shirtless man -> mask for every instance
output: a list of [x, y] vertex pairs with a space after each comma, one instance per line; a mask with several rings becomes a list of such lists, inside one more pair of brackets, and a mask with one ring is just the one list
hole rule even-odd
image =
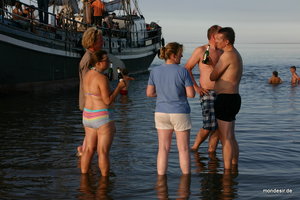
[[217, 119], [220, 135], [220, 139], [222, 143], [223, 149], [224, 170], [232, 169], [233, 166], [237, 166], [238, 162], [239, 150], [234, 131], [235, 123], [235, 116], [239, 111], [241, 104], [241, 98], [239, 94], [239, 85], [241, 78], [243, 70], [243, 62], [241, 57], [238, 51], [234, 48], [235, 34], [233, 29], [229, 27], [226, 27], [219, 30], [216, 36], [216, 47], [223, 50], [223, 53], [220, 58], [218, 62], [215, 66], [210, 76], [210, 80], [215, 81], [215, 88], [217, 95], [215, 103], [215, 114]]
[[299, 83], [300, 79], [300, 78], [297, 74], [296, 71], [296, 67], [295, 66], [291, 66], [290, 69], [290, 71], [292, 75], [291, 80], [291, 84], [295, 85], [295, 84]]
[[269, 79], [268, 83], [271, 84], [278, 84], [282, 83], [282, 81], [280, 77], [278, 76], [278, 72], [277, 71], [273, 71], [273, 73], [271, 74], [273, 74], [271, 78]]
[[[213, 25], [208, 29], [207, 34], [208, 40], [208, 44], [199, 47], [195, 49], [192, 55], [187, 62], [185, 66], [189, 72], [191, 76], [194, 86], [195, 91], [200, 95], [200, 102], [202, 109], [203, 123], [203, 127], [199, 130], [195, 139], [194, 144], [190, 150], [197, 151], [199, 147], [205, 140], [210, 134], [208, 152], [215, 152], [218, 142], [218, 135], [216, 131], [217, 127], [217, 122], [214, 113], [214, 103], [216, 96], [214, 89], [215, 82], [210, 80], [209, 77], [212, 70], [211, 66], [202, 63], [203, 54], [206, 50], [208, 45], [210, 45], [209, 55], [213, 63], [216, 64], [219, 58], [223, 51], [215, 49], [215, 36], [221, 27], [217, 25]], [[193, 68], [198, 64], [200, 73], [200, 84], [198, 85], [192, 73]]]

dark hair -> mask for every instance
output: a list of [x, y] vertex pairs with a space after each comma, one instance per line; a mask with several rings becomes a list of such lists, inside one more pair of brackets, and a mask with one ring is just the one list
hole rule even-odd
[[207, 36], [208, 40], [213, 36], [211, 35], [218, 33], [218, 31], [222, 28], [218, 25], [214, 25], [210, 27], [207, 32]]
[[296, 67], [295, 66], [291, 66], [290, 68], [296, 70]]
[[278, 77], [278, 72], [277, 71], [273, 71], [273, 75], [276, 77]]
[[125, 68], [121, 68], [121, 71], [123, 75], [128, 75], [129, 73], [127, 69]]
[[223, 35], [225, 39], [229, 41], [229, 43], [233, 45], [235, 41], [235, 34], [234, 30], [230, 27], [226, 27], [222, 28], [217, 32]]
[[172, 54], [176, 54], [181, 50], [183, 49], [183, 45], [176, 42], [171, 42], [173, 43], [168, 43], [164, 48], [163, 46], [160, 50], [160, 53], [159, 58], [162, 59], [166, 60], [169, 59]]
[[99, 50], [99, 51], [94, 52], [91, 56], [90, 64], [93, 66], [95, 66], [97, 62], [101, 61], [102, 60], [103, 60], [104, 55], [107, 55], [107, 52], [103, 50]]

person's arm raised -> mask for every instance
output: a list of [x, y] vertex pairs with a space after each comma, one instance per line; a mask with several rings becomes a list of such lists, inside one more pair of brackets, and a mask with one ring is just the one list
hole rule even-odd
[[108, 105], [112, 104], [115, 99], [119, 93], [121, 89], [122, 89], [126, 86], [124, 81], [120, 81], [114, 91], [110, 94], [109, 86], [109, 82], [107, 77], [101, 77], [101, 80], [99, 85], [101, 92], [102, 102], [103, 100], [104, 104]]

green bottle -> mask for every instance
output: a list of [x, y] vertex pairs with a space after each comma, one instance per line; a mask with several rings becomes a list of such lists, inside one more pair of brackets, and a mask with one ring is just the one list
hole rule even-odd
[[113, 79], [113, 65], [111, 62], [110, 67], [108, 70], [108, 78], [111, 82]]
[[203, 56], [202, 62], [203, 64], [207, 64], [209, 60], [208, 56], [209, 58], [209, 52], [210, 46], [209, 44]]

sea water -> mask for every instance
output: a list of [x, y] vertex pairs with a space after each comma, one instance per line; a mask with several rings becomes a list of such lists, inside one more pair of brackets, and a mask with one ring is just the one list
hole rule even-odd
[[[84, 133], [81, 121], [81, 113], [78, 109], [78, 92], [77, 88], [57, 93], [26, 95], [2, 96], [0, 102], [0, 199], [168, 199], [295, 199], [299, 198], [300, 192], [300, 85], [294, 86], [290, 85], [290, 76], [289, 67], [294, 65], [300, 69], [300, 44], [236, 44], [243, 58], [244, 64], [244, 71], [240, 86], [240, 92], [242, 99], [242, 105], [236, 121], [236, 136], [240, 149], [239, 172], [228, 174], [223, 172], [222, 151], [220, 143], [215, 155], [207, 155], [207, 142], [203, 143], [197, 153], [191, 153], [191, 176], [182, 176], [179, 166], [175, 135], [173, 139], [169, 160], [168, 175], [164, 177], [157, 177], [156, 172], [157, 137], [153, 117], [155, 105], [155, 98], [147, 98], [145, 94], [149, 73], [139, 74], [134, 75], [135, 81], [130, 82], [129, 99], [118, 99], [115, 104], [117, 134], [116, 132], [110, 155], [111, 165], [111, 174], [108, 180], [100, 176], [95, 157], [91, 166], [91, 172], [87, 175], [81, 175], [76, 155], [76, 147], [82, 143]], [[202, 126], [202, 120], [199, 96], [189, 100], [193, 127], [191, 131], [191, 145], [197, 132]], [[184, 65], [198, 43], [184, 43], [184, 56], [181, 63]], [[267, 83], [274, 70], [278, 71], [283, 83], [275, 86]], [[195, 77], [199, 79], [199, 72], [196, 66], [193, 72]], [[161, 64], [161, 60], [155, 59], [151, 67]]]

